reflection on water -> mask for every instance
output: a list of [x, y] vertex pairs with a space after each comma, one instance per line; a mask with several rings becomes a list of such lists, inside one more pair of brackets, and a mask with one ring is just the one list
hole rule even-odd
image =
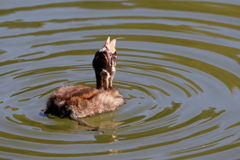
[[[96, 159], [170, 159], [240, 159], [238, 152], [240, 145], [239, 140], [240, 134], [239, 108], [240, 96], [240, 62], [239, 31], [240, 19], [239, 2], [235, 0], [224, 2], [220, 0], [200, 1], [70, 1], [62, 0], [57, 2], [52, 0], [46, 1], [32, 1], [26, 0], [19, 3], [1, 2], [0, 9], [0, 83], [1, 87], [0, 98], [0, 158], [13, 159]], [[48, 118], [43, 114], [46, 101], [51, 92], [62, 85], [77, 84], [82, 85], [95, 86], [94, 73], [91, 64], [95, 51], [101, 48], [107, 36], [112, 38], [123, 37], [117, 41], [118, 62], [114, 85], [119, 89], [126, 100], [126, 104], [116, 111], [86, 118], [85, 120], [94, 125], [102, 127], [101, 131], [90, 131], [73, 121], [52, 116]]]

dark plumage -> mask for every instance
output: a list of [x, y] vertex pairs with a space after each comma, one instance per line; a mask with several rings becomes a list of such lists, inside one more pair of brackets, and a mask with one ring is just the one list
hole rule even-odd
[[76, 121], [81, 125], [94, 128], [97, 128], [80, 119], [84, 117], [90, 116], [108, 111], [112, 111], [116, 109], [121, 106], [124, 102], [124, 100], [117, 89], [112, 86], [112, 81], [114, 77], [116, 70], [116, 64], [117, 58], [115, 46], [116, 42], [116, 39], [113, 39], [110, 43], [110, 37], [108, 37], [107, 41], [101, 49], [97, 51], [93, 60], [92, 64], [95, 71], [96, 81], [96, 88], [85, 86], [73, 85], [60, 87], [60, 88], [53, 92], [48, 100], [46, 109], [45, 114], [50, 114], [55, 115], [62, 118], [67, 116]]

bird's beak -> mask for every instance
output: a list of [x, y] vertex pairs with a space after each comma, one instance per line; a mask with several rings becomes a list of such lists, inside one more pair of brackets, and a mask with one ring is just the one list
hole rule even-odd
[[110, 52], [111, 50], [112, 54], [116, 52], [116, 47], [115, 49], [116, 45], [116, 39], [114, 39], [110, 41], [110, 37], [108, 37], [103, 47], [106, 47]]
[[112, 56], [116, 51], [116, 47], [115, 49], [116, 45], [116, 39], [114, 39], [110, 41], [110, 37], [108, 37], [104, 45], [104, 46], [99, 50], [106, 51], [107, 54], [105, 55], [108, 57], [106, 57], [108, 61], [108, 62], [111, 66], [111, 60]]

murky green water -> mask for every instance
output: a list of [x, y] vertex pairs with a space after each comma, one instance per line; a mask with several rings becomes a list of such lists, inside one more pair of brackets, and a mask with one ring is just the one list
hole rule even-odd
[[[184, 159], [205, 160], [213, 159], [222, 160], [240, 160], [240, 65], [240, 0], [225, 0], [177, 1], [172, 0], [146, 1], [142, 0], [136, 1], [83, 1], [51, 0], [45, 1], [22, 0], [20, 1], [0, 1], [0, 153], [0, 158], [5, 159], [113, 159], [133, 159], [180, 160]], [[101, 48], [108, 35], [113, 38], [125, 37], [117, 41], [118, 61], [117, 72], [113, 83], [119, 89], [126, 100], [126, 104], [116, 111], [86, 118], [86, 122], [103, 127], [104, 135], [97, 132], [91, 132], [68, 119], [61, 119], [53, 116], [49, 119], [42, 114], [45, 108], [46, 101], [50, 93], [59, 86], [71, 84], [77, 84], [95, 86], [95, 77], [91, 62], [96, 51]]]

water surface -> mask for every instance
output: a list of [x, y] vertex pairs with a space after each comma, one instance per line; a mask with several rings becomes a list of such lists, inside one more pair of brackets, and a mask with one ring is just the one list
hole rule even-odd
[[[130, 159], [157, 159], [176, 160], [183, 159], [206, 160], [213, 159], [224, 160], [228, 159], [240, 160], [239, 150], [240, 146], [240, 45], [240, 2], [236, 0], [222, 1], [224, 0], [178, 1], [169, 0], [165, 1], [129, 1], [75, 1], [59, 0], [37, 1], [24, 0], [20, 1], [0, 1], [0, 111], [0, 158], [7, 159]], [[52, 116], [48, 118], [43, 114], [46, 102], [51, 92], [63, 85], [76, 84], [82, 85], [95, 86], [95, 77], [91, 62], [96, 51], [102, 47], [104, 42], [109, 35], [113, 38], [121, 37], [125, 38], [117, 41], [118, 64], [114, 84], [120, 91], [126, 100], [126, 104], [116, 111], [86, 118], [87, 122], [101, 127], [104, 132], [90, 131], [73, 121]]]

